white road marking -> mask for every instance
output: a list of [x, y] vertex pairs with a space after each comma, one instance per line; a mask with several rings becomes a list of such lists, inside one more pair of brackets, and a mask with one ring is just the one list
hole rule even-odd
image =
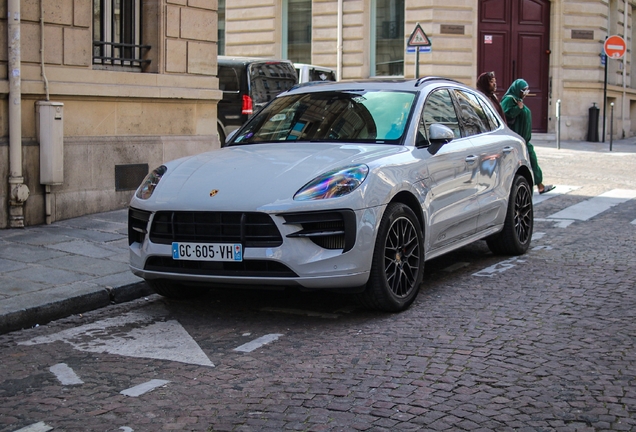
[[46, 432], [54, 429], [50, 426], [43, 422], [39, 422], [25, 427], [15, 431], [16, 432]]
[[534, 232], [532, 235], [531, 241], [534, 241], [539, 240], [544, 237], [546, 233], [542, 232]]
[[121, 426], [123, 427], [118, 428], [124, 432], [133, 432], [135, 431], [131, 428], [126, 426]]
[[245, 352], [251, 352], [271, 342], [276, 340], [284, 334], [269, 334], [258, 338], [252, 341], [242, 345], [234, 349], [234, 351]]
[[540, 194], [536, 190], [532, 197], [533, 201], [533, 204], [536, 205], [544, 201], [559, 195], [565, 194], [580, 188], [579, 186], [556, 185], [555, 189], [544, 194]]
[[518, 257], [514, 257], [495, 264], [479, 271], [473, 274], [473, 276], [482, 277], [491, 277], [496, 274], [501, 273], [515, 267], [516, 263], [525, 263], [526, 261]]
[[453, 272], [460, 269], [470, 265], [470, 263], [464, 262], [457, 262], [443, 269], [444, 272], [449, 272], [447, 273]]
[[636, 190], [615, 189], [569, 207], [547, 217], [550, 219], [567, 219], [585, 221], [609, 209], [614, 206], [635, 198], [636, 198]]
[[132, 397], [137, 397], [143, 394], [155, 389], [155, 388], [163, 386], [171, 382], [166, 380], [153, 379], [145, 383], [140, 384], [131, 388], [121, 391], [120, 394]]
[[631, 224], [632, 224], [636, 225], [636, 219], [632, 221]]
[[75, 385], [84, 383], [77, 375], [66, 363], [60, 363], [50, 367], [49, 369], [57, 378], [63, 385]]
[[336, 314], [311, 311], [297, 309], [281, 308], [277, 308], [267, 307], [260, 309], [261, 311], [283, 313], [297, 315], [326, 318], [335, 319], [340, 316]]
[[574, 220], [566, 219], [553, 219], [539, 218], [535, 218], [534, 221], [537, 222], [549, 222], [553, 223], [559, 228], [566, 228], [570, 225], [575, 222]]
[[214, 367], [215, 366], [183, 327], [175, 320], [164, 321], [167, 312], [163, 310], [155, 310], [149, 308], [141, 311], [131, 312], [115, 317], [80, 326], [47, 336], [42, 336], [20, 343], [22, 345], [33, 345], [61, 341], [69, 344], [79, 351], [99, 353], [105, 353], [133, 357], [174, 361], [183, 363]]

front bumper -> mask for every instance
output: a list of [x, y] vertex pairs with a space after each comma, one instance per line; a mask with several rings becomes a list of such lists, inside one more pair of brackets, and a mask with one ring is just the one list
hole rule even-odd
[[[215, 285], [238, 285], [298, 286], [311, 289], [343, 288], [360, 287], [368, 281], [377, 229], [385, 206], [379, 206], [355, 211], [341, 211], [348, 214], [346, 239], [340, 247], [327, 237], [315, 238], [316, 231], [328, 230], [329, 226], [308, 223], [310, 212], [296, 213], [268, 214], [283, 238], [281, 245], [266, 247], [253, 247], [243, 243], [243, 262], [229, 263], [172, 260], [171, 243], [160, 239], [164, 244], [153, 241], [150, 229], [156, 214], [130, 208], [131, 215], [136, 212], [137, 219], [129, 220], [130, 266], [133, 273], [145, 279], [166, 279], [178, 282]], [[143, 233], [145, 224], [147, 233]], [[147, 221], [142, 221], [147, 214]]]

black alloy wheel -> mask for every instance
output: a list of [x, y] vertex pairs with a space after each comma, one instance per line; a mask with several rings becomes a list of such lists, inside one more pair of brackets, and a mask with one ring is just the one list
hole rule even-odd
[[528, 249], [530, 244], [533, 231], [533, 214], [532, 189], [524, 176], [517, 175], [513, 183], [510, 194], [507, 212], [503, 230], [499, 233], [492, 236], [487, 239], [488, 246], [493, 253], [505, 255], [523, 255]]
[[399, 203], [390, 203], [387, 208], [380, 224], [376, 240], [370, 277], [365, 291], [361, 294], [360, 299], [364, 306], [374, 309], [392, 312], [402, 311], [409, 307], [416, 297], [423, 277], [424, 267], [424, 243], [420, 223], [412, 210], [406, 205]]

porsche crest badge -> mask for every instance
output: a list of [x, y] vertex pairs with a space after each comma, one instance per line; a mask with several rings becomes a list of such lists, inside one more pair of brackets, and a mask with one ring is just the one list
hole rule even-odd
[[219, 191], [216, 189], [212, 189], [214, 190], [211, 190], [209, 194], [211, 198], [212, 197], [213, 197], [218, 194]]

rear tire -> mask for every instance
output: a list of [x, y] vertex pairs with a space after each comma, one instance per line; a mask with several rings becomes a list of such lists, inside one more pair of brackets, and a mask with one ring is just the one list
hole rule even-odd
[[531, 240], [533, 229], [533, 216], [532, 189], [524, 176], [517, 175], [514, 180], [511, 190], [509, 199], [507, 212], [503, 229], [500, 233], [493, 235], [486, 239], [489, 248], [494, 254], [509, 255], [522, 255], [528, 250]]
[[419, 221], [413, 211], [406, 205], [399, 203], [390, 203], [387, 208], [380, 223], [374, 250], [370, 275], [365, 291], [358, 296], [359, 301], [367, 308], [390, 312], [398, 312], [407, 309], [413, 302], [418, 294], [424, 271], [424, 244], [422, 230]]
[[146, 283], [158, 294], [165, 297], [173, 299], [185, 299], [197, 297], [203, 295], [206, 289], [185, 286], [168, 280], [146, 280]]

